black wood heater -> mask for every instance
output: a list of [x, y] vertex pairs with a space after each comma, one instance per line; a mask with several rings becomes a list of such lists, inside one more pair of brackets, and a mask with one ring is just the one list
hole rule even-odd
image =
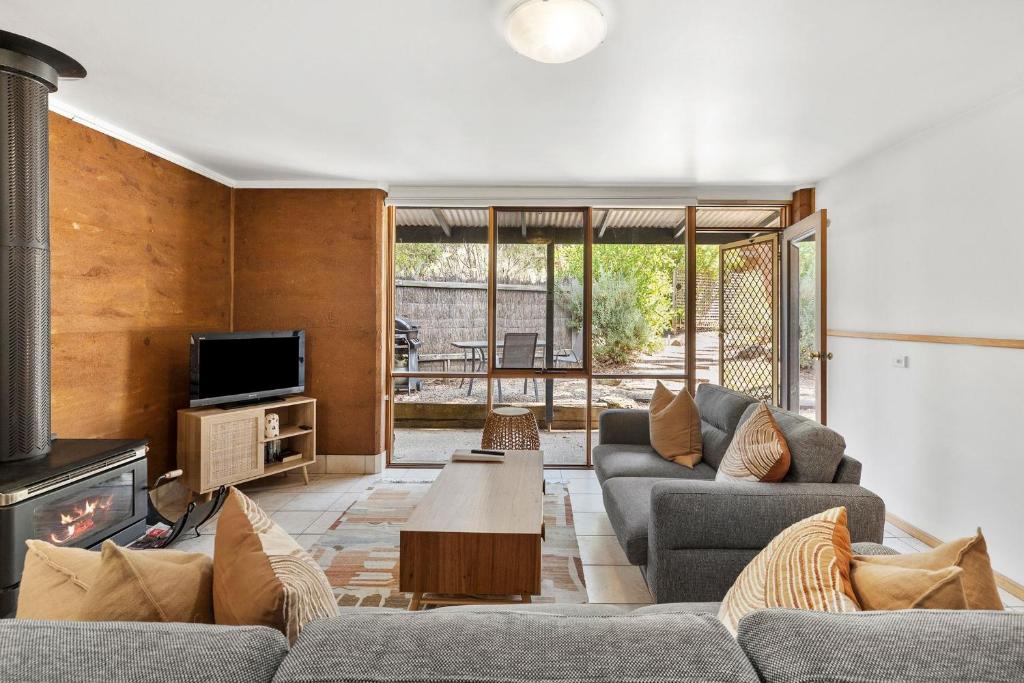
[[50, 284], [48, 193], [48, 94], [56, 91], [59, 78], [84, 78], [86, 71], [78, 62], [55, 49], [16, 34], [0, 31], [0, 617], [14, 614], [27, 539], [42, 539], [57, 545], [92, 548], [108, 537], [125, 543], [144, 534], [147, 503], [146, 441], [136, 440], [53, 439], [50, 429]]

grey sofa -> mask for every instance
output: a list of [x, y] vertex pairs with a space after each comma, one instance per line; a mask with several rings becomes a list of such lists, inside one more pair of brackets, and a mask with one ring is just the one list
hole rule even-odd
[[752, 414], [758, 402], [748, 396], [716, 385], [701, 384], [694, 399], [700, 411], [704, 453], [702, 462], [691, 469], [661, 458], [650, 445], [648, 410], [606, 410], [599, 418], [599, 442], [592, 454], [606, 509], [616, 535], [630, 562], [643, 568], [653, 596], [660, 603], [720, 601], [747, 563], [783, 529], [802, 519], [832, 507], [846, 506], [851, 539], [855, 542], [882, 542], [886, 506], [878, 496], [860, 486], [861, 463], [845, 454], [845, 440], [833, 430], [796, 414], [772, 407], [774, 417], [791, 450], [791, 469], [781, 483], [715, 482], [714, 477], [736, 429]]
[[448, 608], [419, 613], [348, 607], [336, 617], [307, 625], [290, 651], [281, 633], [263, 627], [234, 627], [182, 624], [0, 621], [0, 680], [30, 683], [75, 681], [187, 683], [286, 683], [381, 682], [560, 681], [564, 683], [709, 681], [755, 683], [823, 681], [1024, 681], [1024, 612], [908, 611], [840, 615], [786, 610], [766, 610], [743, 617], [735, 640], [712, 614], [717, 605], [655, 605], [627, 613], [605, 606], [532, 605], [527, 608]]

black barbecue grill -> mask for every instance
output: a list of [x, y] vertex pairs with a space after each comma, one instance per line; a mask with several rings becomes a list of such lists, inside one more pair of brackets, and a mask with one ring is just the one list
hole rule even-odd
[[[404, 319], [396, 316], [394, 328], [394, 371], [418, 372], [418, 350], [422, 343], [419, 337], [419, 326]], [[395, 389], [403, 388], [409, 393], [420, 390], [420, 380], [402, 377], [394, 379]]]

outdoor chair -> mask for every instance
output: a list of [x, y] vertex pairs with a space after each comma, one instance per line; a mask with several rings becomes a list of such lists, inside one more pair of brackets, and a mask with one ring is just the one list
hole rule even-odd
[[572, 337], [571, 348], [557, 350], [554, 355], [554, 360], [555, 364], [562, 363], [566, 365], [578, 365], [582, 364], [583, 352], [583, 336], [582, 332], [573, 332]]
[[[538, 333], [506, 333], [504, 337], [503, 351], [499, 368], [507, 368], [524, 369], [535, 367], [535, 361]], [[498, 378], [497, 383], [498, 403], [502, 402], [502, 382]], [[532, 379], [535, 399], [539, 399], [537, 379]], [[529, 380], [524, 378], [524, 386], [523, 393], [526, 394]]]

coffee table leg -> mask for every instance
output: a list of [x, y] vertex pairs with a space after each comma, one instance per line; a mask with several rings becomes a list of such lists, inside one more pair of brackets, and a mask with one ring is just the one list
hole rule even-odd
[[532, 602], [532, 598], [531, 594], [527, 593], [523, 593], [521, 594], [522, 602], [525, 603], [530, 603]]
[[413, 593], [408, 607], [408, 611], [417, 611], [420, 609], [420, 605], [422, 593], [418, 592]]

